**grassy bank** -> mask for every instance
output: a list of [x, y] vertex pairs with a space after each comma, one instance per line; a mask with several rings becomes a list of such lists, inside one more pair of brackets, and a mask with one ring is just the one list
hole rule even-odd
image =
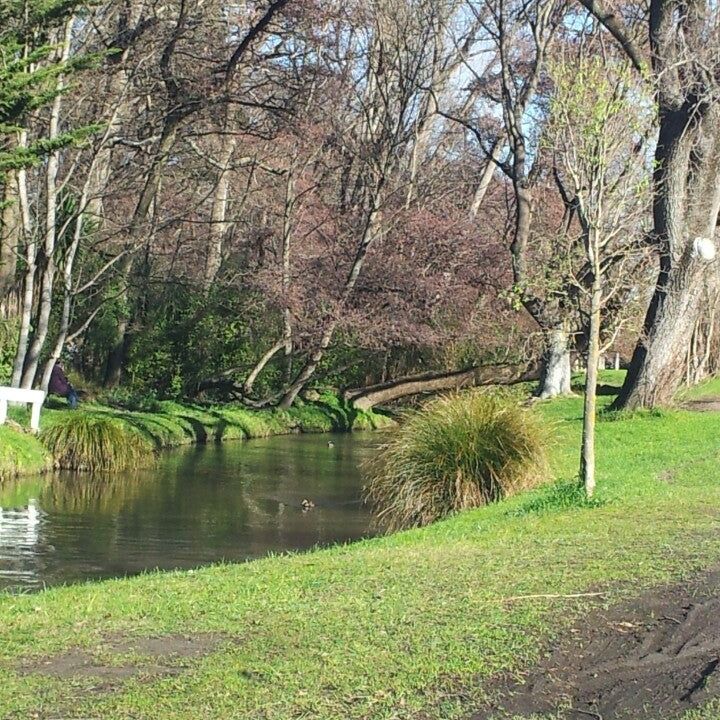
[[[339, 432], [383, 428], [393, 423], [389, 418], [379, 413], [356, 411], [332, 394], [324, 394], [318, 402], [300, 404], [287, 411], [277, 410], [251, 410], [238, 405], [225, 405], [212, 407], [171, 402], [155, 402], [151, 411], [134, 411], [85, 402], [77, 411], [68, 410], [62, 401], [51, 400], [51, 405], [42, 411], [41, 428], [47, 430], [69, 419], [80, 417], [91, 419], [111, 419], [127, 432], [138, 436], [144, 441], [148, 453], [185, 444], [247, 439], [300, 432], [308, 433]], [[38, 438], [7, 426], [0, 426], [0, 479], [16, 475], [41, 472], [51, 464], [49, 453]], [[29, 416], [26, 410], [12, 409], [11, 417], [26, 427], [29, 423]]]
[[0, 425], [0, 481], [17, 475], [42, 473], [52, 466], [52, 461], [48, 452], [35, 436], [21, 432], [9, 425]]
[[[482, 680], [500, 671], [518, 670], [536, 659], [543, 641], [561, 632], [592, 605], [613, 603], [649, 584], [666, 581], [720, 560], [720, 479], [718, 475], [720, 416], [681, 411], [614, 416], [598, 423], [598, 500], [588, 507], [568, 485], [576, 471], [580, 432], [581, 398], [540, 403], [537, 409], [555, 427], [551, 474], [559, 482], [499, 504], [461, 514], [433, 526], [344, 547], [238, 565], [220, 565], [192, 572], [147, 575], [131, 579], [55, 589], [28, 597], [1, 597], [0, 715], [10, 718], [36, 717], [318, 719], [444, 719], [461, 717], [484, 696]], [[140, 640], [151, 637], [171, 645], [179, 637], [207, 648], [191, 657], [170, 656], [161, 662]], [[47, 671], [77, 657], [85, 658], [92, 670], [85, 670]], [[553, 597], [590, 591], [603, 595], [583, 598]]]

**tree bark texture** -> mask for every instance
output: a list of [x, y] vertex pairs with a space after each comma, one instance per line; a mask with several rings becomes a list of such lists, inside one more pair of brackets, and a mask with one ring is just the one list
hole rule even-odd
[[571, 374], [570, 343], [569, 334], [563, 327], [550, 329], [546, 334], [546, 348], [543, 360], [543, 370], [537, 396], [544, 399], [571, 393]]

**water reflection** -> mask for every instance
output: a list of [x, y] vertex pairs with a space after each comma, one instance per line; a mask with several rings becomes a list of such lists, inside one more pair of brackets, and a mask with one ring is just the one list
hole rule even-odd
[[[193, 448], [168, 454], [153, 469], [105, 477], [59, 475], [0, 484], [0, 588], [20, 590], [79, 580], [119, 576], [156, 568], [187, 568], [221, 560], [237, 561], [276, 552], [359, 538], [368, 535], [369, 515], [359, 502], [362, 480], [359, 465], [378, 440], [374, 435], [337, 436], [334, 447], [328, 447], [327, 436], [297, 436]], [[316, 507], [303, 511], [302, 501], [309, 498]]]

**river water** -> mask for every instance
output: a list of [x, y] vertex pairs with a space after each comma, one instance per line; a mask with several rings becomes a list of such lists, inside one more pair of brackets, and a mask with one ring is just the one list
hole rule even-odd
[[[53, 585], [136, 574], [146, 570], [191, 568], [220, 561], [240, 561], [278, 552], [304, 549], [370, 536], [370, 513], [360, 502], [363, 481], [360, 466], [378, 444], [378, 435], [358, 433], [351, 435], [300, 435], [195, 447], [169, 452], [151, 469], [100, 477], [80, 474], [59, 474], [0, 483], [0, 590], [29, 591]], [[303, 509], [303, 500], [315, 505]]]

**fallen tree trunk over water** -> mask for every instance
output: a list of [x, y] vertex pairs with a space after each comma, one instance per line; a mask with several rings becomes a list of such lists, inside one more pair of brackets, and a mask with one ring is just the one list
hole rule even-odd
[[368, 410], [378, 405], [414, 395], [439, 392], [467, 387], [498, 385], [511, 385], [521, 382], [538, 380], [540, 376], [540, 367], [524, 364], [496, 365], [479, 366], [449, 373], [429, 373], [407, 377], [358, 389], [347, 390], [344, 394], [344, 398], [360, 410]]

